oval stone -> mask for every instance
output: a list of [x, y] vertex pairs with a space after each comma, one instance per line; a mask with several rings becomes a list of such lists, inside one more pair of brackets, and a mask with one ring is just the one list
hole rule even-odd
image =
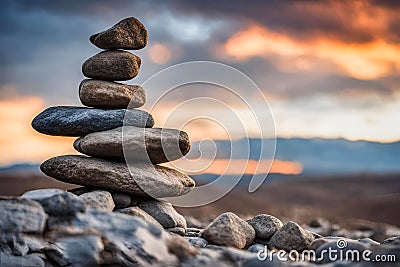
[[79, 89], [79, 96], [81, 101], [83, 105], [91, 107], [100, 108], [127, 108], [129, 104], [129, 108], [137, 108], [143, 106], [146, 100], [145, 90], [141, 87], [137, 85], [129, 85], [118, 83], [106, 81], [90, 79], [86, 79], [81, 82]]
[[101, 132], [95, 132], [79, 138], [74, 143], [74, 148], [81, 153], [96, 157], [108, 158], [106, 157], [124, 158], [125, 155], [128, 162], [135, 161], [142, 161], [151, 162], [155, 164], [163, 163], [175, 160], [180, 158], [187, 154], [190, 148], [190, 143], [188, 135], [185, 132], [174, 129], [146, 128], [147, 129], [130, 126], [127, 126]]
[[[46, 161], [41, 164], [41, 170], [46, 174], [51, 177], [64, 182], [107, 189], [112, 189], [134, 195], [159, 197], [169, 197], [183, 195], [192, 190], [195, 184], [193, 180], [187, 176], [173, 169], [161, 166], [144, 163], [138, 163], [132, 166], [129, 170], [125, 162], [114, 162], [106, 160], [76, 155], [66, 155], [52, 158]], [[145, 187], [146, 192], [138, 185]]]
[[82, 107], [60, 106], [54, 106], [46, 109], [36, 116], [32, 122], [32, 127], [37, 131], [44, 134], [63, 136], [80, 136], [95, 132], [108, 130], [119, 127], [125, 124], [138, 127], [152, 127], [154, 124], [154, 118], [148, 113], [141, 110], [128, 110], [122, 109], [106, 110]]
[[111, 50], [109, 51], [104, 51], [97, 54], [88, 59], [83, 63], [82, 68], [83, 75], [89, 78], [104, 80], [115, 81], [120, 81], [129, 80], [133, 78], [138, 74], [141, 63], [141, 59], [135, 55], [126, 51], [116, 50]]

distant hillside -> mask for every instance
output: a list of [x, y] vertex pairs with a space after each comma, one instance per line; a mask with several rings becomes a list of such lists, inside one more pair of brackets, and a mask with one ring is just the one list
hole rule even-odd
[[[298, 161], [304, 166], [303, 174], [343, 174], [366, 173], [395, 173], [400, 172], [400, 142], [388, 143], [383, 143], [363, 141], [351, 141], [343, 139], [324, 139], [316, 138], [312, 139], [292, 138], [288, 139], [282, 138], [278, 138], [277, 143], [275, 159], [290, 161]], [[229, 158], [231, 146], [246, 147], [246, 143], [250, 142], [250, 159], [258, 160], [260, 153], [261, 139], [241, 139], [232, 142], [221, 140], [215, 142], [217, 149], [217, 158]], [[193, 142], [192, 147], [191, 156], [194, 157], [198, 156], [198, 142]], [[207, 149], [214, 149], [210, 146], [209, 148], [203, 145], [201, 150], [207, 155]]]

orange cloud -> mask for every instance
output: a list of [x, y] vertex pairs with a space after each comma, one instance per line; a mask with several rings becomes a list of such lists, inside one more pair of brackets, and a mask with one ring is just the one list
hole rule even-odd
[[44, 109], [44, 100], [38, 97], [31, 96], [23, 97], [21, 97], [4, 100], [0, 100], [0, 123], [1, 127], [0, 136], [0, 145], [1, 149], [0, 158], [0, 165], [4, 165], [19, 162], [39, 162], [56, 155], [73, 152], [72, 143], [73, 138], [57, 137], [46, 136], [36, 132], [31, 127], [31, 121], [35, 115]]
[[[319, 36], [307, 41], [303, 40], [298, 40], [288, 35], [274, 32], [260, 25], [253, 25], [246, 29], [238, 32], [228, 39], [223, 48], [226, 54], [240, 60], [245, 60], [251, 57], [258, 56], [266, 57], [276, 64], [281, 70], [288, 71], [300, 70], [313, 68], [318, 70], [321, 66], [320, 60], [333, 63], [341, 71], [355, 78], [368, 79], [372, 79], [381, 77], [392, 74], [398, 74], [400, 69], [400, 45], [386, 42], [382, 39], [377, 39], [367, 43], [347, 43]], [[369, 19], [360, 17], [361, 22], [366, 24], [370, 23]]]
[[[262, 160], [258, 161], [254, 160], [232, 159], [217, 159], [213, 160], [204, 158], [199, 158], [201, 159], [193, 160], [181, 159], [166, 165], [168, 166], [176, 168], [185, 173], [190, 174], [210, 173], [217, 174], [233, 175], [248, 174], [252, 175], [259, 174], [264, 174], [268, 171], [259, 167], [262, 166], [270, 166], [270, 160]], [[290, 161], [274, 160], [269, 173], [288, 174], [299, 174], [303, 172], [303, 167], [301, 163], [294, 161]]]

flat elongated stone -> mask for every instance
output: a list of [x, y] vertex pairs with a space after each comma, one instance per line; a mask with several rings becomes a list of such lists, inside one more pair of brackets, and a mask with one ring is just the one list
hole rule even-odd
[[[175, 170], [161, 166], [142, 163], [138, 163], [131, 166], [132, 176], [126, 164], [127, 163], [109, 161], [100, 159], [74, 155], [69, 155], [52, 158], [42, 163], [41, 170], [49, 176], [61, 181], [87, 186], [95, 186], [107, 189], [112, 189], [117, 190], [135, 195], [146, 196], [150, 194], [154, 197], [166, 197], [182, 195], [187, 193], [193, 188], [195, 184], [193, 180], [187, 176]], [[146, 190], [147, 194], [138, 184], [140, 184]]]
[[110, 157], [123, 158], [125, 156], [128, 163], [132, 161], [142, 161], [151, 162], [154, 164], [164, 163], [178, 159], [187, 154], [190, 148], [190, 143], [188, 135], [185, 132], [173, 129], [150, 128], [146, 129], [130, 126], [127, 126], [101, 132], [95, 132], [79, 138], [74, 143], [74, 148], [80, 152], [91, 156], [105, 158]]
[[54, 106], [46, 109], [36, 116], [32, 122], [32, 127], [37, 131], [43, 134], [65, 136], [80, 136], [95, 132], [109, 130], [124, 125], [129, 125], [139, 127], [152, 127], [154, 124], [154, 118], [148, 113], [141, 110], [127, 110], [123, 109], [107, 110], [81, 107], [59, 106]]
[[90, 79], [86, 79], [81, 82], [79, 89], [79, 96], [81, 101], [83, 105], [91, 107], [100, 108], [127, 108], [129, 104], [129, 108], [137, 108], [143, 106], [146, 100], [145, 90], [141, 87], [137, 85], [128, 85], [114, 82]]
[[133, 78], [138, 74], [141, 63], [141, 59], [137, 56], [133, 54], [126, 51], [116, 50], [110, 50], [101, 52], [93, 56], [85, 61], [82, 66], [82, 71], [83, 75], [89, 78], [104, 80], [115, 81], [122, 81], [129, 80]]
[[31, 200], [19, 198], [5, 197], [0, 197], [0, 226], [1, 232], [16, 233], [20, 232], [37, 233], [42, 233], [44, 229], [47, 218], [47, 216], [41, 205], [38, 202]]
[[96, 34], [90, 36], [90, 41], [96, 46], [102, 49], [125, 49], [129, 50], [133, 49], [135, 50], [144, 48], [147, 44], [148, 38], [147, 31], [142, 23], [135, 18], [131, 17], [122, 20], [112, 27], [111, 28]]

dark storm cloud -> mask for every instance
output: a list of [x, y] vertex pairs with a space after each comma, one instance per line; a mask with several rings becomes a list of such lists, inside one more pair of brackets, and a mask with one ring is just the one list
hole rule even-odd
[[[35, 1], [23, 0], [19, 1], [7, 0], [2, 2], [0, 13], [0, 87], [7, 84], [16, 86], [21, 94], [34, 94], [60, 102], [77, 102], [76, 88], [82, 78], [80, 67], [84, 60], [99, 51], [89, 43], [88, 37], [92, 34], [108, 27], [124, 17], [135, 16], [142, 20], [149, 30], [150, 44], [157, 42], [177, 45], [182, 52], [181, 57], [172, 59], [167, 65], [193, 60], [219, 60], [215, 55], [215, 46], [222, 44], [239, 29], [255, 22], [275, 31], [287, 34], [294, 38], [307, 38], [313, 35], [333, 36], [345, 42], [364, 42], [374, 38], [376, 34], [366, 31], [357, 31], [346, 23], [354, 9], [349, 5], [348, 17], [341, 17], [327, 5], [325, 9], [318, 1], [213, 1], [209, 0], [179, 1], [112, 1], [98, 0], [80, 1], [76, 0], [68, 1], [39, 0]], [[282, 73], [268, 59], [255, 57], [246, 61], [231, 64], [250, 76], [263, 90], [290, 98], [303, 94], [310, 94], [323, 91], [329, 93], [349, 88], [372, 89], [386, 94], [391, 91], [391, 85], [397, 83], [392, 80], [365, 81], [337, 75], [324, 75], [308, 72]], [[182, 28], [165, 24], [170, 19], [200, 19], [195, 22], [202, 28], [208, 27], [213, 21], [222, 21], [222, 25], [212, 30], [206, 40], [185, 41], [180, 39]], [[146, 49], [136, 52], [143, 58], [143, 65], [140, 74], [134, 82], [141, 83], [148, 77], [165, 66], [152, 64], [148, 57]], [[398, 40], [399, 21], [390, 19], [393, 34], [386, 36], [393, 42]], [[379, 1], [370, 2], [371, 5], [386, 9], [398, 9], [397, 1], [393, 3]]]
[[[399, 33], [390, 31], [390, 26], [386, 32], [372, 32], [368, 27], [362, 28], [350, 23], [358, 13], [362, 12], [372, 16], [374, 9], [385, 9], [384, 11], [400, 10], [400, 1], [364, 1], [361, 6], [359, 1], [282, 1], [278, 0], [264, 1], [260, 0], [252, 1], [235, 1], [225, 0], [221, 1], [205, 0], [183, 1], [185, 0], [174, 0], [172, 7], [182, 12], [196, 14], [200, 14], [212, 18], [219, 17], [228, 19], [234, 21], [240, 20], [250, 22], [255, 22], [265, 26], [275, 31], [281, 32], [295, 36], [300, 39], [321, 35], [338, 39], [344, 42], [350, 42], [361, 43], [370, 41], [379, 38], [394, 40], [393, 36]], [[396, 14], [384, 12], [389, 25], [398, 23], [400, 17]]]

